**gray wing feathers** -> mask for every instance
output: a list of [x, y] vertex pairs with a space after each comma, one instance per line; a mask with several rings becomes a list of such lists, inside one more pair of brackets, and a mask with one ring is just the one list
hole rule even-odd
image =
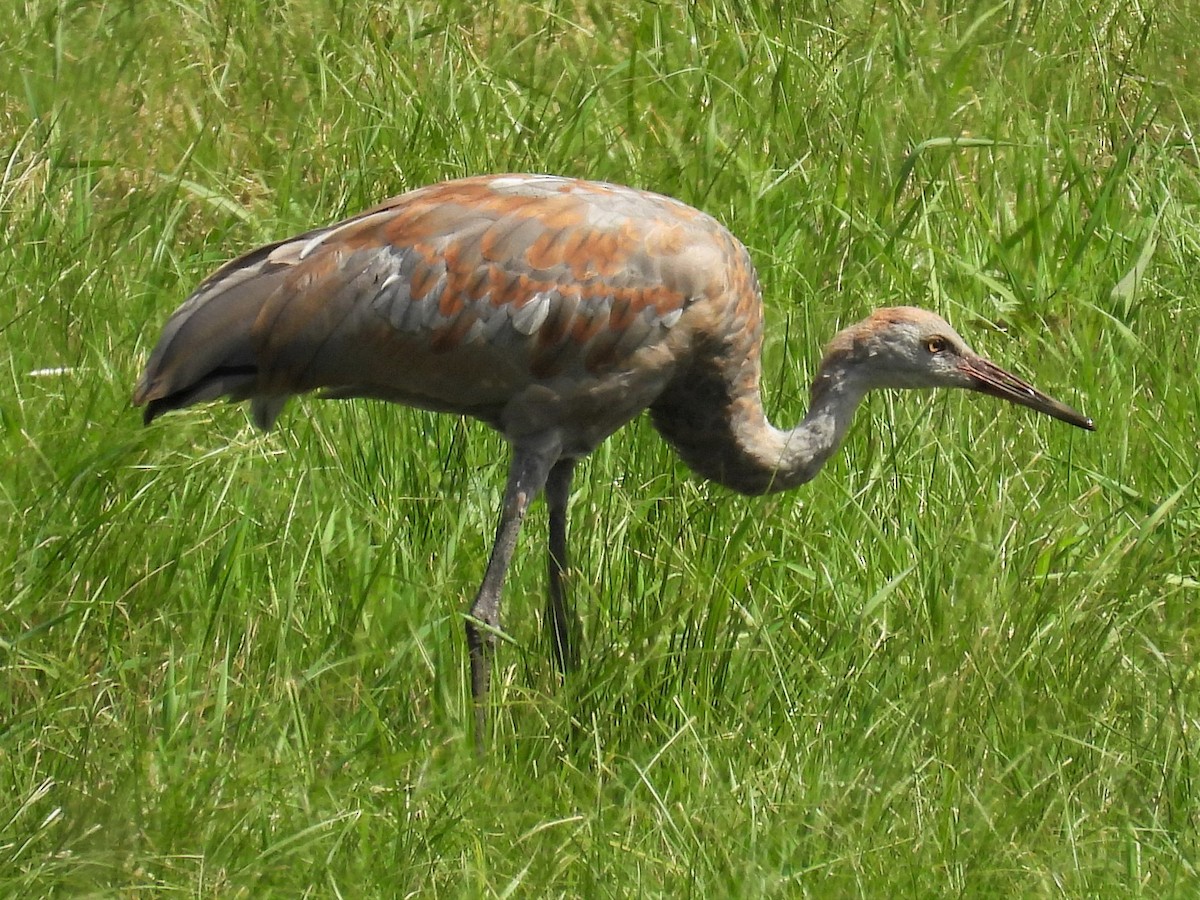
[[[166, 325], [135, 393], [135, 402], [147, 404], [147, 421], [168, 410], [226, 394], [236, 400], [252, 398], [255, 422], [268, 427], [290, 395], [322, 387], [334, 394], [384, 396], [449, 409], [472, 394], [471, 383], [488, 384], [489, 398], [542, 377], [614, 365], [656, 341], [681, 318], [680, 308], [662, 312], [636, 292], [642, 282], [635, 270], [611, 276], [612, 294], [575, 282], [564, 272], [562, 281], [523, 262], [523, 252], [540, 233], [538, 223], [468, 223], [458, 232], [407, 245], [393, 244], [360, 230], [385, 222], [390, 212], [382, 212], [264, 247], [226, 265], [198, 287]], [[646, 304], [631, 316], [629, 303]]]

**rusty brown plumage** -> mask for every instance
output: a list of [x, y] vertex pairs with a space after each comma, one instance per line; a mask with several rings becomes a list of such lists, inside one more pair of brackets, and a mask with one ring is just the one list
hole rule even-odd
[[873, 387], [957, 386], [990, 393], [1089, 429], [1091, 421], [975, 355], [941, 318], [919, 309], [884, 310], [833, 338], [814, 383], [812, 408], [796, 428], [777, 430], [764, 416], [759, 391], [762, 311], [758, 279], [746, 249], [730, 232], [706, 214], [664, 196], [620, 186], [538, 175], [503, 175], [462, 179], [417, 189], [343, 221], [251, 251], [207, 277], [167, 322], [133, 394], [148, 423], [166, 411], [222, 396], [251, 401], [255, 423], [269, 428], [289, 396], [319, 389], [328, 397], [373, 397], [478, 418], [500, 431], [515, 448], [492, 557], [471, 609], [468, 632], [479, 741], [503, 580], [527, 506], [544, 487], [550, 507], [550, 597], [546, 612], [555, 656], [564, 669], [574, 664], [577, 622], [564, 601], [566, 502], [574, 463], [632, 418], [648, 409], [656, 427], [695, 471], [747, 494], [781, 490], [810, 479], [839, 444], [863, 395]]

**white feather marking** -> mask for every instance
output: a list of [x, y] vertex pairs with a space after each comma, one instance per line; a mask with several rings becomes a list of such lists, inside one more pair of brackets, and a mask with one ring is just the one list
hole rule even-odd
[[286, 241], [273, 249], [266, 258], [266, 262], [273, 264], [294, 264], [297, 260], [296, 244], [295, 241]]
[[338, 229], [334, 229], [330, 231], [320, 233], [305, 244], [298, 255], [298, 260], [303, 260], [314, 250]]
[[347, 229], [352, 228], [376, 218], [390, 214], [391, 209], [377, 212], [371, 215], [352, 218], [318, 234], [308, 241], [299, 252], [298, 259], [303, 260], [322, 244]]
[[478, 319], [469, 327], [460, 340], [460, 345], [470, 343], [476, 340], [484, 330], [487, 324], [486, 319]]
[[488, 181], [488, 187], [501, 189], [518, 188], [530, 185], [552, 183], [564, 180], [559, 176], [540, 174], [531, 174], [529, 175], [518, 175], [495, 177]]
[[513, 328], [526, 335], [532, 335], [539, 329], [546, 319], [550, 308], [550, 295], [544, 293], [535, 295], [526, 305], [512, 313]]
[[671, 328], [678, 322], [682, 314], [682, 309], [675, 309], [660, 318], [659, 323], [665, 328]]

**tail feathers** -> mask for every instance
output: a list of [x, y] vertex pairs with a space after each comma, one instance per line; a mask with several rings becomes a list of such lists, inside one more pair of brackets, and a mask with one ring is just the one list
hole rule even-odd
[[252, 330], [265, 303], [281, 285], [285, 267], [272, 265], [268, 259], [253, 259], [246, 268], [226, 267], [202, 284], [169, 319], [133, 394], [133, 404], [145, 407], [144, 422], [148, 424], [165, 412], [224, 396], [236, 401], [253, 398], [255, 423], [267, 428], [281, 409], [286, 397], [259, 394], [259, 367]]
[[253, 367], [230, 367], [215, 369], [203, 378], [171, 393], [146, 399], [136, 394], [134, 400], [135, 405], [146, 403], [142, 421], [147, 425], [164, 413], [228, 395], [233, 399], [244, 399], [257, 378]]

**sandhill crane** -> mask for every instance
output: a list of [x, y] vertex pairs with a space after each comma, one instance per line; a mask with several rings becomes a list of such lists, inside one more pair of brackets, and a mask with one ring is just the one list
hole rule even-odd
[[148, 424], [164, 412], [222, 396], [251, 402], [253, 420], [269, 429], [290, 396], [317, 389], [330, 398], [371, 397], [479, 419], [500, 432], [512, 446], [512, 458], [491, 556], [466, 620], [477, 740], [481, 745], [503, 583], [528, 505], [544, 490], [549, 510], [547, 626], [555, 659], [564, 671], [576, 665], [578, 621], [564, 594], [568, 494], [576, 461], [647, 408], [655, 427], [695, 472], [747, 495], [785, 490], [811, 480], [841, 442], [864, 395], [874, 388], [958, 387], [993, 395], [1091, 431], [1094, 422], [974, 353], [942, 317], [912, 307], [884, 308], [835, 335], [811, 386], [811, 407], [799, 426], [781, 431], [768, 422], [759, 396], [762, 297], [746, 248], [715, 219], [674, 199], [626, 187], [541, 175], [468, 177], [415, 190], [341, 222], [253, 250], [206, 278], [168, 321], [132, 397]]

